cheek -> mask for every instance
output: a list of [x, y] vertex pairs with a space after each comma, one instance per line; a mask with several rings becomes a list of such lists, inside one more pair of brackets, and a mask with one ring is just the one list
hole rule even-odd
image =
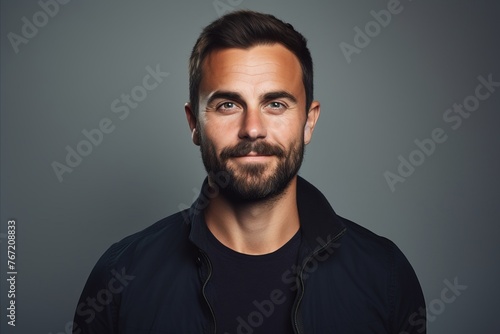
[[304, 133], [304, 124], [300, 124], [302, 122], [296, 119], [290, 119], [285, 118], [281, 119], [278, 119], [272, 122], [268, 128], [268, 135], [271, 139], [288, 146], [293, 142], [296, 142], [303, 139]]
[[208, 123], [203, 125], [202, 135], [202, 139], [210, 143], [215, 149], [219, 153], [222, 149], [231, 145], [231, 142], [234, 146], [234, 138], [237, 138], [237, 132], [235, 132], [236, 126], [229, 126], [228, 124], [212, 123]]

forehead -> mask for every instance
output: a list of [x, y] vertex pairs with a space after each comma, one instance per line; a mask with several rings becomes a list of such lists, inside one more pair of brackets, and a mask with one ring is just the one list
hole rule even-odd
[[276, 88], [292, 90], [300, 92], [303, 88], [302, 79], [302, 71], [299, 60], [293, 53], [280, 44], [273, 44], [271, 45], [259, 45], [246, 49], [232, 48], [217, 50], [210, 53], [203, 62], [202, 69], [203, 73], [200, 88], [200, 93], [205, 94], [217, 89], [229, 90], [236, 91], [250, 87], [262, 90], [276, 89]]

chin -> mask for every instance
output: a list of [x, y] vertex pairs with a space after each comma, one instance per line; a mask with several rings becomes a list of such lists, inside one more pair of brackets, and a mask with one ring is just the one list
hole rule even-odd
[[236, 203], [265, 202], [274, 201], [280, 198], [285, 193], [294, 177], [294, 175], [288, 179], [284, 180], [283, 179], [279, 180], [276, 178], [276, 174], [271, 174], [265, 177], [261, 174], [257, 176], [248, 176], [244, 178], [234, 176], [232, 181], [227, 188], [223, 190], [223, 193], [228, 200]]

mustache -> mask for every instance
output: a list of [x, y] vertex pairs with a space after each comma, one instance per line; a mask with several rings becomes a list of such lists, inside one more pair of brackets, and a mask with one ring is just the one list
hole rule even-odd
[[221, 153], [220, 156], [222, 160], [226, 160], [232, 157], [236, 157], [248, 155], [251, 151], [259, 155], [273, 155], [281, 158], [285, 157], [285, 153], [283, 149], [278, 146], [273, 145], [267, 142], [262, 141], [254, 142], [242, 141], [235, 145], [235, 146], [224, 148]]

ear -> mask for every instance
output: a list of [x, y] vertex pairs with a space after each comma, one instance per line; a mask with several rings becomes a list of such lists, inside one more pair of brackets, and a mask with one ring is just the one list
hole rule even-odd
[[313, 101], [307, 115], [306, 122], [304, 129], [304, 143], [307, 144], [311, 141], [313, 132], [315, 127], [315, 125], [319, 117], [320, 113], [320, 103], [317, 101]]
[[200, 144], [200, 140], [199, 136], [200, 136], [199, 130], [197, 127], [197, 121], [196, 116], [195, 116], [190, 103], [189, 102], [185, 104], [185, 111], [188, 123], [192, 136], [192, 140], [195, 145], [199, 146]]

